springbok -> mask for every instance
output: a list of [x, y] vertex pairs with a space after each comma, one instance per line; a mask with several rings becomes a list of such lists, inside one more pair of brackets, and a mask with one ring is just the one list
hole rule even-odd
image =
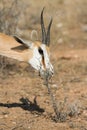
[[49, 58], [50, 56], [49, 48], [50, 42], [50, 30], [52, 22], [52, 17], [48, 26], [47, 32], [46, 32], [44, 24], [43, 15], [44, 8], [41, 13], [41, 22], [42, 38], [42, 42], [38, 41], [33, 42], [29, 41], [29, 42], [23, 40], [17, 36], [9, 36], [2, 33], [0, 33], [0, 55], [15, 59], [21, 61], [27, 62], [28, 63], [34, 68], [40, 72], [40, 76], [44, 76], [44, 72], [48, 71], [47, 72], [49, 73], [50, 77], [53, 75], [54, 71], [53, 72], [53, 67], [51, 63]]

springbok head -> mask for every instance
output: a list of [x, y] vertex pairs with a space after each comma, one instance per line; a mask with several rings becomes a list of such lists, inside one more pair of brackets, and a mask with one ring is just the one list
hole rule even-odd
[[52, 22], [52, 19], [51, 19], [49, 24], [48, 27], [47, 32], [46, 32], [44, 24], [43, 16], [44, 8], [43, 9], [41, 13], [41, 23], [42, 37], [42, 41], [40, 42], [41, 41], [36, 41], [32, 43], [28, 44], [17, 37], [15, 37], [16, 40], [21, 43], [26, 45], [27, 46], [34, 51], [32, 51], [33, 53], [32, 59], [31, 57], [28, 62], [30, 63], [32, 67], [39, 71], [41, 76], [43, 76], [46, 71], [48, 72], [50, 77], [53, 75], [54, 71], [53, 72], [53, 67], [50, 61], [50, 54], [49, 50], [50, 40], [50, 30]]
[[[39, 71], [41, 76], [43, 77], [46, 71], [47, 72], [48, 72], [50, 78], [52, 76], [54, 72], [53, 71], [53, 67], [50, 61], [50, 53], [49, 49], [50, 41], [50, 30], [52, 22], [52, 19], [51, 19], [47, 29], [47, 32], [46, 32], [44, 24], [43, 15], [44, 8], [41, 13], [41, 24], [42, 36], [42, 40], [41, 42], [39, 41], [32, 42], [30, 41], [27, 42], [16, 36], [12, 37], [9, 36], [1, 33], [0, 36], [0, 54], [11, 58], [16, 59], [20, 61], [28, 62], [32, 67]], [[20, 46], [21, 43], [21, 47]], [[21, 52], [20, 50], [21, 49]]]
[[51, 19], [49, 24], [48, 27], [47, 32], [46, 32], [44, 24], [43, 16], [44, 8], [43, 9], [41, 13], [41, 23], [42, 37], [42, 41], [41, 42], [39, 41], [36, 42], [34, 46], [36, 46], [34, 48], [33, 57], [29, 62], [34, 68], [40, 72], [40, 75], [44, 75], [44, 72], [48, 71], [46, 72], [48, 72], [50, 76], [52, 76], [54, 72], [53, 67], [50, 61], [50, 54], [49, 50], [50, 42], [50, 30], [52, 22], [52, 19]]

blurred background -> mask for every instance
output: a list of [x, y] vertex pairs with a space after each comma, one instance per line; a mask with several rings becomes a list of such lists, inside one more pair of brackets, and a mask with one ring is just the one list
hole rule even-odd
[[[0, 128], [7, 130], [12, 129], [19, 130], [23, 127], [23, 130], [28, 130], [28, 128], [34, 130], [53, 130], [51, 129], [60, 130], [70, 130], [74, 129], [79, 130], [87, 130], [87, 90], [86, 92], [87, 86], [87, 0], [0, 0], [0, 32], [10, 35], [14, 35], [15, 34], [27, 40], [36, 40], [31, 38], [31, 34], [32, 30], [36, 30], [38, 33], [38, 40], [41, 40], [41, 36], [40, 15], [43, 8], [45, 6], [44, 15], [44, 19], [46, 28], [49, 25], [50, 17], [53, 17], [53, 21], [51, 31], [51, 43], [50, 47], [51, 51], [51, 61], [54, 67], [54, 75], [52, 79], [51, 87], [57, 102], [59, 112], [62, 113], [60, 122], [65, 122], [63, 123], [54, 123], [51, 117], [54, 113], [47, 90], [43, 84], [43, 81], [39, 78], [38, 74], [25, 63], [22, 63], [12, 59], [0, 56]], [[33, 109], [26, 105], [26, 101], [23, 105], [20, 99], [24, 97], [30, 100], [33, 108], [34, 100], [33, 102], [34, 96], [38, 97], [38, 103], [45, 111], [43, 114]], [[14, 103], [19, 104], [15, 107]]]
[[53, 23], [51, 31], [51, 45], [55, 45], [55, 49], [56, 48], [58, 44], [58, 49], [61, 49], [61, 45], [63, 48], [68, 47], [74, 48], [73, 47], [77, 48], [81, 47], [81, 48], [86, 46], [87, 42], [87, 0], [76, 0], [72, 1], [68, 0], [42, 0], [44, 1], [39, 0], [35, 1], [36, 0], [20, 0], [22, 1], [16, 0], [0, 0], [0, 32], [4, 32], [4, 33], [12, 35], [12, 34], [16, 34], [24, 38], [29, 39], [31, 38], [31, 32], [32, 30], [36, 30], [38, 33], [38, 39], [41, 39], [40, 20], [40, 14], [43, 7], [45, 7], [44, 18], [46, 26], [48, 25], [50, 17], [52, 16], [53, 18]]

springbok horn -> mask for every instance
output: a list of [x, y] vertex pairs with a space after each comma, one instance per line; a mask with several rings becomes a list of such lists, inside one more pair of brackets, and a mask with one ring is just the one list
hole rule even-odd
[[48, 26], [46, 38], [46, 45], [49, 46], [50, 44], [50, 31], [52, 23], [52, 19], [53, 21], [52, 17]]
[[44, 23], [43, 19], [43, 15], [44, 7], [41, 13], [41, 24], [42, 36], [42, 43], [45, 44], [47, 43], [45, 42], [46, 40], [46, 33]]

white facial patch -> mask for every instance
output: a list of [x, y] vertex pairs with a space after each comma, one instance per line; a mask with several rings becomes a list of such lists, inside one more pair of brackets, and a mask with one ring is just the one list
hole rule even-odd
[[29, 62], [33, 68], [37, 69], [35, 70], [40, 70], [40, 63], [42, 59], [41, 55], [39, 54], [38, 49], [36, 46], [33, 50], [33, 56], [30, 60]]
[[53, 71], [53, 67], [50, 61], [50, 57], [47, 51], [46, 46], [47, 45], [42, 44], [41, 47], [44, 53], [44, 58], [45, 62], [46, 70]]
[[[32, 67], [41, 72], [46, 71], [44, 70], [48, 70], [52, 75], [53, 73], [53, 67], [51, 63], [50, 62], [49, 55], [46, 48], [46, 45], [42, 44], [41, 45], [40, 47], [43, 52], [43, 57], [42, 56], [39, 51], [39, 48], [37, 46], [33, 48], [33, 57], [29, 60], [29, 64], [30, 63]], [[43, 59], [44, 61], [44, 65], [43, 65], [42, 58], [45, 58]]]

